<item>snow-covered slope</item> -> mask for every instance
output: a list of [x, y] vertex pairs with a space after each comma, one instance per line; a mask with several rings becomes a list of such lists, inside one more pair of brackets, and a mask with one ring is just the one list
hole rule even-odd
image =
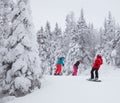
[[[100, 80], [101, 78], [102, 82], [92, 82], [85, 80], [90, 77], [89, 76], [87, 73], [87, 72], [78, 76], [44, 76], [42, 80], [42, 86], [40, 90], [36, 90], [32, 93], [24, 97], [15, 98], [11, 101], [7, 102], [8, 103], [120, 103], [120, 97], [119, 99], [120, 93], [120, 71], [119, 69], [115, 69], [115, 67], [112, 67], [104, 65], [99, 72], [100, 74]], [[5, 100], [6, 96], [4, 99]]]

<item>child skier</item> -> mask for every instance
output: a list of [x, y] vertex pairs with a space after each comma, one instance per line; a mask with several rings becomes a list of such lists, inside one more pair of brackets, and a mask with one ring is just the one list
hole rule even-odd
[[59, 57], [56, 65], [56, 69], [54, 75], [60, 75], [62, 70], [62, 66], [64, 66], [64, 59], [66, 58], [62, 57], [60, 59]]
[[73, 70], [72, 76], [76, 76], [78, 71], [78, 67], [81, 61], [82, 60], [80, 60], [76, 62], [73, 67], [74, 71]]
[[[93, 64], [91, 72], [91, 76], [90, 80], [98, 80], [99, 77], [98, 72], [98, 71], [100, 67], [103, 63], [102, 56], [99, 54], [98, 54]], [[94, 70], [95, 72], [95, 79], [94, 76]]]

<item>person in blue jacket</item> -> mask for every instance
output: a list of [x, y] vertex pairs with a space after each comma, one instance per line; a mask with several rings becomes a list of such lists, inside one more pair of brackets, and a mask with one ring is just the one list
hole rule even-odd
[[60, 57], [60, 59], [59, 57], [56, 65], [56, 69], [54, 75], [60, 75], [62, 70], [62, 66], [64, 66], [64, 60], [65, 58], [64, 57]]

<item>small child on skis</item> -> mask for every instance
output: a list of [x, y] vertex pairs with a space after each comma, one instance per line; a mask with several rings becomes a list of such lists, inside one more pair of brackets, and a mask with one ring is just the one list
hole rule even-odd
[[[99, 54], [98, 54], [93, 64], [91, 72], [91, 76], [90, 80], [98, 80], [99, 77], [98, 72], [98, 71], [100, 67], [103, 63], [102, 56]], [[95, 79], [94, 76], [94, 70], [95, 72]]]
[[62, 66], [64, 66], [64, 60], [65, 58], [64, 57], [60, 57], [60, 59], [59, 57], [56, 65], [56, 69], [54, 75], [60, 75], [62, 70]]
[[78, 71], [78, 67], [81, 61], [80, 59], [79, 61], [78, 61], [74, 64], [73, 69], [74, 70], [72, 74], [72, 76], [76, 76]]

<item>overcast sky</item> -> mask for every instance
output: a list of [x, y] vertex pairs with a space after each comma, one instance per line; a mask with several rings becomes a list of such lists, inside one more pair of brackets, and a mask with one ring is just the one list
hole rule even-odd
[[37, 31], [41, 26], [45, 26], [47, 20], [48, 21], [49, 21], [51, 25], [52, 29], [57, 21], [60, 27], [61, 26], [63, 29], [65, 26], [65, 21], [66, 15], [72, 11], [75, 13], [75, 17], [77, 20], [80, 15], [80, 11], [82, 7], [83, 8], [86, 21], [89, 22], [93, 23], [93, 24], [95, 28], [99, 28], [99, 27], [103, 26], [104, 18], [108, 16], [108, 11], [111, 11], [112, 15], [119, 24], [120, 24], [120, 0], [31, 0], [32, 15], [34, 24]]

